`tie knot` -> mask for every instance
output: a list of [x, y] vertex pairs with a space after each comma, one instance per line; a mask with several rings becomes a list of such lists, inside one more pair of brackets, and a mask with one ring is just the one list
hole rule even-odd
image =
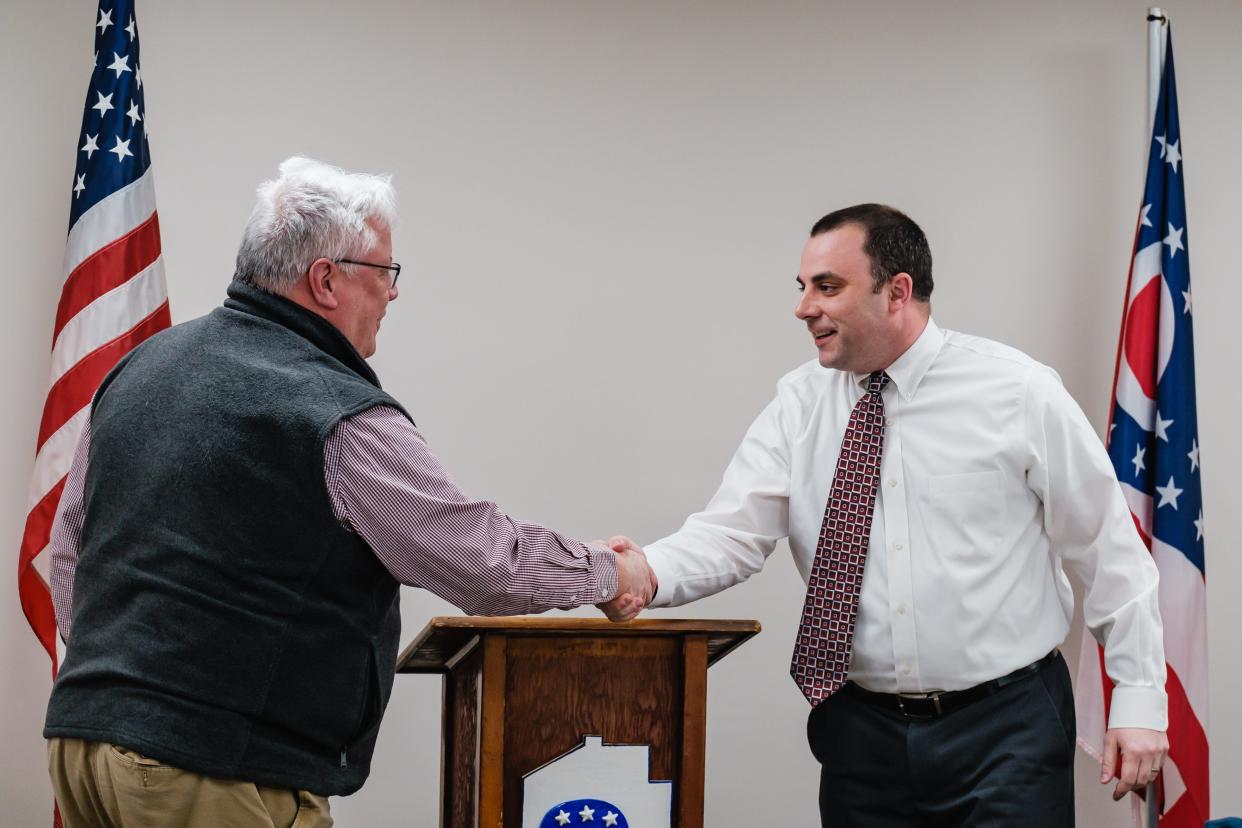
[[877, 371], [870, 374], [868, 382], [868, 393], [879, 394], [887, 384], [890, 378], [884, 371]]

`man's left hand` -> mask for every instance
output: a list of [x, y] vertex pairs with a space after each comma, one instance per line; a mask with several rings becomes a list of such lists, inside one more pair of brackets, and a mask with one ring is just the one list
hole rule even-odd
[[1166, 732], [1137, 728], [1108, 729], [1105, 739], [1100, 784], [1106, 784], [1115, 778], [1119, 780], [1113, 792], [1113, 801], [1119, 801], [1126, 793], [1142, 789], [1157, 778], [1165, 760], [1169, 746]]

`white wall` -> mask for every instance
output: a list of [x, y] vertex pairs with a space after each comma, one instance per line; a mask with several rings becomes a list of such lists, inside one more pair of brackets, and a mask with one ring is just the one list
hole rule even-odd
[[[1055, 366], [1097, 426], [1104, 420], [1144, 154], [1145, 2], [973, 3], [715, 2], [268, 2], [162, 0], [139, 5], [144, 78], [173, 318], [181, 321], [220, 302], [255, 185], [294, 151], [395, 176], [404, 202], [395, 255], [406, 265], [400, 300], [389, 313], [375, 366], [464, 486], [519, 515], [586, 538], [624, 531], [645, 542], [670, 531], [710, 496], [737, 441], [784, 371], [813, 355], [793, 312], [797, 256], [810, 223], [829, 209], [868, 199], [904, 207], [928, 232], [936, 259], [935, 316], [943, 326], [1002, 339]], [[1242, 458], [1231, 416], [1239, 404], [1231, 283], [1235, 273], [1242, 122], [1234, 88], [1242, 72], [1242, 4], [1185, 0], [1173, 5], [1196, 308], [1200, 423], [1208, 539], [1214, 815], [1241, 814], [1242, 715], [1232, 703], [1242, 668], [1236, 642], [1242, 569], [1230, 471]], [[0, 312], [6, 404], [0, 418], [0, 525], [16, 559], [48, 356], [77, 132], [91, 57], [93, 1], [5, 0], [0, 11], [0, 81], [10, 108], [0, 145], [6, 196], [0, 211], [0, 248], [8, 263]], [[803, 591], [784, 551], [751, 583], [675, 614], [759, 618], [766, 631], [711, 671], [707, 816], [711, 826], [814, 824], [816, 769], [803, 740], [804, 704], [785, 671]], [[342, 826], [432, 825], [437, 809], [439, 684], [429, 677], [401, 677], [365, 790], [333, 806]], [[45, 826], [51, 803], [40, 738], [48, 665], [20, 615], [11, 563], [0, 579], [1, 823]], [[1124, 825], [1128, 808], [1113, 805], [1082, 764], [1078, 805], [1084, 826]], [[421, 592], [405, 594], [406, 639], [449, 606]]]

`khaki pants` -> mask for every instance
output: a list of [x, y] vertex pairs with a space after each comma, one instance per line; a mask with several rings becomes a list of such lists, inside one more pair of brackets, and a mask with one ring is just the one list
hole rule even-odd
[[49, 769], [56, 798], [65, 828], [288, 828], [329, 828], [333, 825], [327, 798], [304, 791], [262, 787], [241, 781], [219, 779], [174, 768], [118, 745], [55, 737], [48, 742]]

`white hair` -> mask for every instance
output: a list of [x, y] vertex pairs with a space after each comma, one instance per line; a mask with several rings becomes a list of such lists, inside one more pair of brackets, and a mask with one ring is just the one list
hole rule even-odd
[[257, 189], [258, 201], [244, 229], [237, 257], [234, 279], [274, 293], [285, 294], [318, 258], [340, 259], [360, 255], [378, 241], [373, 225], [389, 230], [396, 219], [396, 196], [390, 177], [351, 172], [297, 155], [280, 164], [278, 178], [262, 183]]

